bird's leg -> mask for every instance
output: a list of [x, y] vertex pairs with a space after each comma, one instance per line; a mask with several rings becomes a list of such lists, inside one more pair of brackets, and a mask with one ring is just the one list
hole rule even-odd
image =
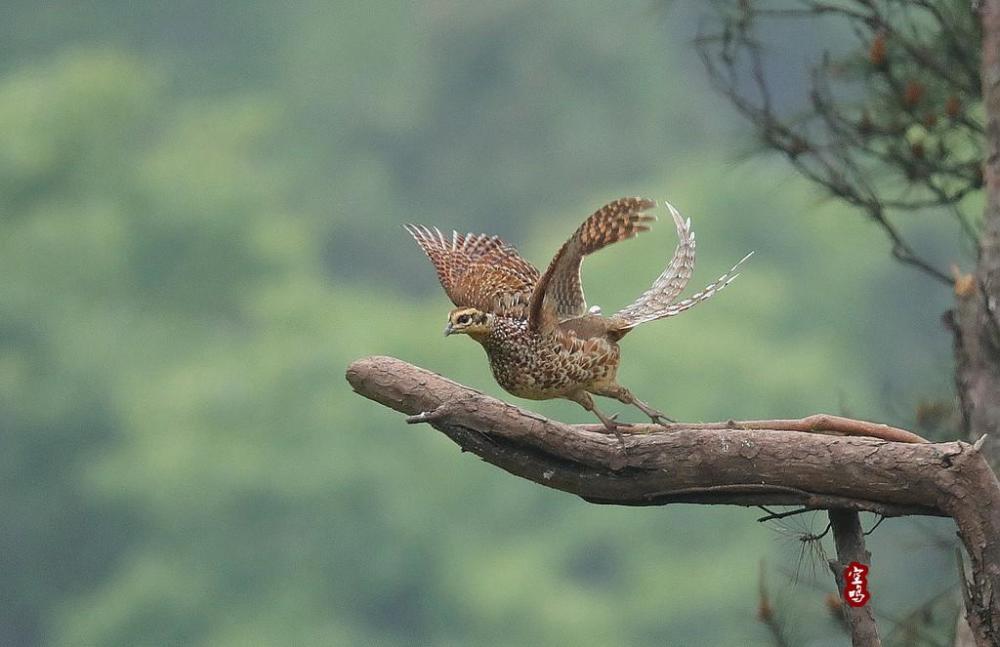
[[676, 422], [664, 414], [664, 413], [653, 408], [633, 395], [630, 390], [616, 383], [612, 383], [592, 392], [600, 395], [615, 398], [624, 403], [635, 406], [645, 414], [650, 417], [653, 423], [665, 426], [667, 423]]
[[578, 391], [566, 397], [583, 406], [587, 410], [595, 414], [605, 426], [608, 430], [613, 432], [618, 439], [623, 453], [627, 453], [627, 449], [624, 437], [620, 430], [620, 426], [628, 426], [624, 423], [616, 422], [617, 414], [611, 416], [607, 416], [597, 408], [591, 395], [584, 391]]

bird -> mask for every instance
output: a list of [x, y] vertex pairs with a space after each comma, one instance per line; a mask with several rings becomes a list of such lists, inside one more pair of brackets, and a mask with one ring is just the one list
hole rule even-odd
[[593, 395], [608, 397], [637, 408], [658, 425], [673, 422], [667, 415], [644, 402], [616, 380], [621, 357], [619, 342], [632, 329], [649, 322], [675, 316], [711, 298], [738, 277], [738, 269], [754, 252], [748, 254], [714, 282], [685, 299], [677, 300], [691, 278], [695, 262], [695, 238], [690, 219], [685, 219], [670, 203], [664, 202], [676, 228], [679, 242], [667, 267], [634, 302], [609, 316], [602, 316], [600, 307], [587, 307], [580, 272], [584, 257], [612, 244], [648, 231], [655, 216], [648, 212], [657, 206], [655, 201], [638, 197], [623, 197], [606, 204], [587, 218], [560, 248], [543, 274], [500, 237], [474, 233], [444, 235], [439, 229], [410, 223], [404, 227], [432, 262], [440, 282], [455, 307], [449, 313], [444, 336], [463, 334], [483, 345], [494, 377], [502, 388], [513, 395], [532, 400], [563, 398], [575, 402], [596, 416], [607, 429], [616, 434], [623, 450], [626, 444], [615, 415], [606, 415], [595, 403]]

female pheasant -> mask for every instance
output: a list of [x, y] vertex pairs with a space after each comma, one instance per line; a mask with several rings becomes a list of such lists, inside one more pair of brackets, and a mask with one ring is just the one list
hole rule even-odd
[[595, 415], [624, 442], [614, 418], [599, 411], [591, 395], [607, 396], [638, 408], [656, 423], [668, 422], [669, 418], [640, 400], [615, 380], [620, 360], [619, 340], [638, 325], [678, 314], [713, 296], [737, 277], [736, 269], [753, 253], [747, 255], [728, 272], [691, 297], [675, 302], [692, 275], [695, 259], [695, 239], [689, 223], [668, 203], [664, 203], [673, 218], [680, 241], [669, 264], [649, 289], [628, 306], [608, 318], [588, 310], [581, 284], [580, 268], [584, 257], [610, 244], [636, 236], [656, 217], [644, 213], [657, 205], [650, 200], [632, 197], [614, 200], [591, 215], [561, 247], [543, 275], [500, 238], [478, 234], [452, 234], [449, 241], [439, 230], [411, 224], [405, 227], [434, 264], [441, 284], [456, 307], [450, 313], [444, 335], [467, 334], [485, 348], [495, 380], [507, 391], [516, 396], [538, 400], [558, 398], [573, 400]]

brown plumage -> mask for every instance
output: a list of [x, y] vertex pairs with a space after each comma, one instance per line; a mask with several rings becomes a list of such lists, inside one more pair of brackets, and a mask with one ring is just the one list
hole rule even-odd
[[439, 230], [416, 225], [407, 225], [406, 229], [425, 252], [435, 267], [440, 281], [449, 297], [456, 306], [472, 307], [505, 316], [525, 317], [528, 300], [539, 276], [538, 270], [519, 255], [516, 250], [497, 237], [471, 233], [463, 235], [454, 231], [449, 241]]
[[637, 198], [623, 198], [606, 205], [590, 216], [562, 246], [556, 254], [532, 294], [529, 315], [532, 330], [553, 326], [559, 321], [583, 315], [586, 311], [586, 303], [581, 283], [580, 269], [585, 256], [613, 243], [633, 237], [650, 228], [644, 224], [656, 219], [652, 216], [642, 213], [656, 206], [653, 201]]
[[446, 292], [457, 307], [451, 311], [445, 334], [464, 333], [484, 346], [496, 381], [511, 394], [531, 399], [567, 398], [593, 412], [607, 427], [620, 435], [616, 421], [596, 408], [591, 394], [612, 397], [626, 404], [634, 405], [659, 424], [670, 419], [641, 401], [615, 380], [620, 358], [618, 340], [635, 327], [646, 322], [676, 315], [711, 297], [737, 277], [735, 271], [749, 255], [711, 285], [686, 299], [674, 302], [691, 276], [695, 259], [695, 240], [689, 222], [667, 203], [680, 240], [670, 263], [649, 289], [633, 303], [608, 318], [588, 312], [580, 278], [580, 269], [584, 256], [646, 230], [654, 217], [645, 213], [656, 206], [653, 201], [640, 198], [622, 198], [602, 207], [585, 221], [558, 251], [543, 275], [500, 238], [480, 235], [452, 233], [450, 241], [436, 229], [408, 224], [407, 229], [431, 260]]

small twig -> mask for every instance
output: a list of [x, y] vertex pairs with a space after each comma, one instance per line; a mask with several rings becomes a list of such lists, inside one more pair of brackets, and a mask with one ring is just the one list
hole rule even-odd
[[768, 513], [766, 516], [758, 518], [756, 521], [762, 523], [774, 520], [777, 520], [809, 512], [815, 511], [815, 509], [805, 507], [783, 512], [773, 512], [765, 506], [757, 506], [762, 510]]
[[884, 522], [887, 517], [880, 515], [875, 524], [868, 530], [863, 533], [866, 536], [870, 535]]
[[828, 523], [824, 530], [820, 533], [811, 535], [802, 539], [802, 541], [819, 541], [829, 533], [832, 527], [832, 523]]
[[441, 404], [432, 410], [419, 413], [405, 418], [406, 424], [413, 424], [428, 423], [441, 420], [446, 417], [453, 408], [451, 400]]

